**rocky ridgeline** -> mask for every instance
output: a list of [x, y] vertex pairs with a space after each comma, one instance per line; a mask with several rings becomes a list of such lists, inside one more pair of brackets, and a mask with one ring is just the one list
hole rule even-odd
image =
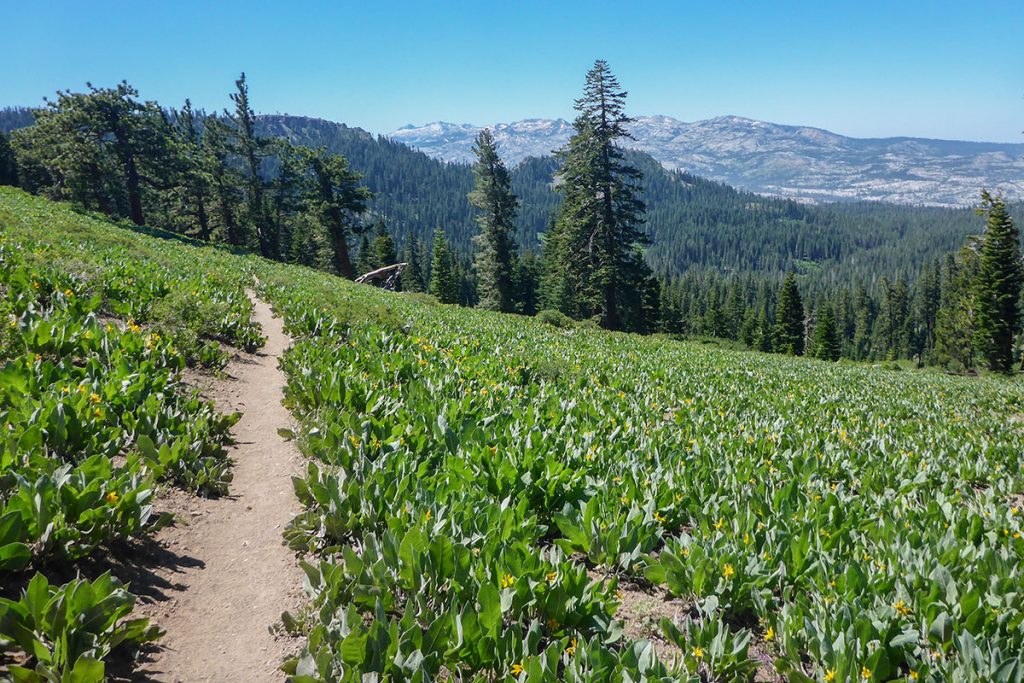
[[[639, 117], [631, 130], [636, 140], [630, 145], [648, 153], [667, 167], [684, 170], [744, 189], [812, 201], [873, 200], [899, 203], [956, 206], [976, 203], [981, 189], [995, 189], [1013, 200], [1024, 199], [1024, 144], [952, 141], [905, 137], [874, 139], [851, 138], [813, 127], [783, 125], [730, 116], [689, 123], [666, 116]], [[572, 133], [571, 124], [565, 120], [529, 119], [491, 127], [504, 157], [513, 164], [532, 156], [544, 156], [563, 145]], [[472, 144], [480, 126], [439, 122], [419, 127], [407, 126], [388, 136], [446, 161], [465, 162], [472, 160]]]

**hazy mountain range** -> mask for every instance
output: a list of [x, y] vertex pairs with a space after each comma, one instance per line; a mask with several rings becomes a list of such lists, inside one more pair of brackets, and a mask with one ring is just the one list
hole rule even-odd
[[[636, 139], [626, 144], [649, 154], [668, 168], [683, 170], [751, 191], [812, 201], [869, 200], [921, 205], [958, 206], [975, 204], [982, 189], [995, 190], [1014, 200], [1024, 199], [1024, 144], [953, 141], [905, 137], [870, 139], [853, 138], [812, 127], [783, 125], [730, 116], [689, 123], [666, 116], [639, 116], [631, 130]], [[531, 119], [491, 126], [506, 162], [516, 164], [526, 158], [549, 155], [567, 141], [573, 129], [566, 120]], [[439, 122], [418, 126], [405, 126], [388, 136], [446, 161], [465, 162], [473, 160], [471, 148], [480, 126]]]

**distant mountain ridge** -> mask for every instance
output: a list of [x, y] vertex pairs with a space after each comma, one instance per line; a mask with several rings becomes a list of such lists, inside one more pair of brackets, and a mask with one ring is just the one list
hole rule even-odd
[[[775, 124], [736, 116], [725, 116], [689, 123], [666, 116], [641, 116], [631, 128], [635, 139], [626, 145], [648, 153], [667, 168], [682, 170], [750, 191], [814, 202], [864, 200], [940, 206], [963, 206], [976, 204], [982, 188], [1001, 192], [1012, 200], [1024, 199], [1024, 144], [954, 141], [907, 137], [881, 138], [852, 138], [814, 127]], [[493, 130], [505, 161], [514, 165], [526, 158], [549, 155], [567, 141], [572, 131], [571, 123], [560, 119], [530, 119], [486, 127]], [[436, 122], [422, 126], [404, 126], [388, 136], [445, 161], [470, 162], [472, 143], [481, 126]]]

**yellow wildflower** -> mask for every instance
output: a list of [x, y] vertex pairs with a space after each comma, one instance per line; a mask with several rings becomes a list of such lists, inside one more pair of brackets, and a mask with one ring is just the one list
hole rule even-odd
[[908, 616], [911, 612], [910, 608], [906, 604], [904, 600], [900, 599], [901, 600], [896, 601], [892, 606], [899, 616], [904, 617]]
[[117, 503], [119, 499], [118, 493], [114, 491], [110, 491], [110, 492], [106, 494], [105, 499], [107, 503], [113, 505]]
[[523, 663], [517, 663], [512, 666], [510, 671], [512, 676], [517, 676], [523, 672], [524, 668]]
[[764, 641], [770, 642], [775, 640], [775, 633], [773, 627], [770, 626], [766, 631], [764, 635]]
[[692, 653], [693, 657], [697, 659], [702, 659], [704, 655], [702, 648], [698, 646], [693, 648]]
[[726, 580], [730, 580], [734, 575], [734, 569], [732, 565], [727, 562], [724, 566], [722, 574]]
[[575, 654], [576, 649], [577, 645], [577, 640], [574, 636], [571, 641], [569, 646], [567, 646], [565, 650], [565, 654], [571, 657]]
[[836, 671], [834, 668], [826, 671], [824, 676], [824, 680], [829, 682], [835, 680], [836, 676]]

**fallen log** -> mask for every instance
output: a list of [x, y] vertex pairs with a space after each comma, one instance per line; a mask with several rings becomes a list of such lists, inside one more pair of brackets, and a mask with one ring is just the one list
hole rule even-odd
[[383, 288], [388, 289], [393, 289], [402, 270], [407, 266], [407, 262], [402, 262], [379, 268], [364, 274], [355, 279], [355, 283], [366, 283], [384, 279]]

